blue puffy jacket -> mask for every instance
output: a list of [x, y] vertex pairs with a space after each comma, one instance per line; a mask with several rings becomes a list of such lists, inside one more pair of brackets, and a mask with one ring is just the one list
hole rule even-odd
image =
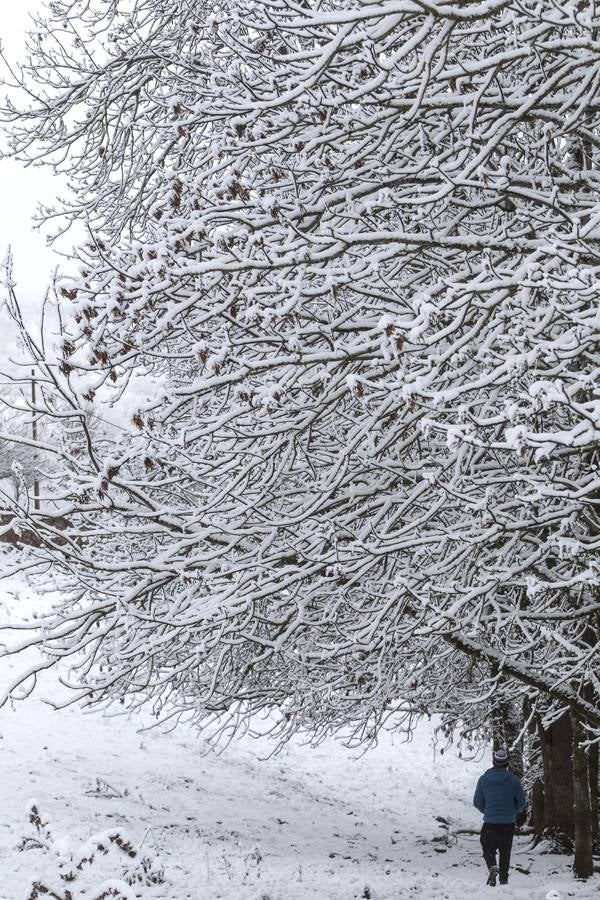
[[518, 777], [506, 769], [497, 767], [489, 769], [479, 778], [472, 803], [484, 816], [484, 822], [494, 824], [506, 824], [515, 823], [516, 813], [526, 807], [526, 797]]

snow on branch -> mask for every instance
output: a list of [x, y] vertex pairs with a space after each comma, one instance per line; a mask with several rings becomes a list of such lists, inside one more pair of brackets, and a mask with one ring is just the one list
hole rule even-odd
[[[54, 163], [70, 174], [71, 199], [55, 214], [86, 222], [91, 236], [56, 292], [62, 325], [54, 355], [38, 352], [40, 341], [26, 339], [44, 384], [39, 417], [49, 423], [72, 423], [60, 447], [43, 447], [54, 458], [53, 509], [70, 525], [57, 535], [42, 517], [25, 517], [41, 538], [34, 559], [60, 569], [70, 588], [50, 618], [30, 624], [36, 641], [53, 659], [74, 658], [67, 682], [91, 703], [150, 704], [158, 721], [243, 722], [257, 709], [277, 709], [274, 730], [282, 739], [295, 727], [317, 734], [352, 723], [356, 742], [369, 741], [398, 709], [426, 712], [445, 702], [449, 683], [461, 708], [487, 700], [486, 666], [503, 666], [513, 690], [583, 704], [597, 664], [598, 638], [589, 631], [598, 606], [600, 377], [598, 350], [600, 254], [597, 120], [600, 48], [595, 36], [600, 21], [575, 7], [512, 2], [362, 4], [335, 0], [322, 7], [285, 2], [217, 3], [210, 12], [173, 0], [112, 0], [100, 10], [56, 0], [42, 40], [31, 36], [31, 63], [19, 76], [34, 99], [5, 110], [17, 157]], [[584, 714], [598, 726], [594, 704]]]

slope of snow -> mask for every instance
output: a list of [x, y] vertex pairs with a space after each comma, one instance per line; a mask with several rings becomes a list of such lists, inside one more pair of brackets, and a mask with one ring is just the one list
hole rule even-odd
[[[454, 751], [433, 755], [431, 725], [425, 722], [410, 743], [385, 734], [379, 746], [360, 758], [333, 740], [313, 749], [293, 740], [279, 755], [268, 757], [273, 744], [248, 738], [230, 744], [222, 754], [207, 754], [204, 739], [184, 730], [165, 735], [155, 730], [138, 733], [139, 723], [122, 717], [106, 718], [72, 708], [56, 712], [36, 698], [0, 711], [0, 743], [3, 772], [0, 809], [0, 900], [27, 900], [33, 882], [38, 879], [63, 899], [68, 888], [74, 900], [92, 900], [112, 885], [117, 896], [167, 900], [389, 900], [461, 900], [489, 895], [477, 835], [467, 832], [478, 827], [481, 819], [471, 805], [474, 784], [485, 763], [460, 760]], [[569, 859], [531, 851], [527, 838], [516, 838], [510, 886], [493, 889], [511, 900], [542, 900], [554, 889], [556, 899], [598, 897], [598, 882], [576, 883], [569, 874]], [[31, 797], [35, 797], [43, 821], [48, 823], [47, 849], [17, 850], [21, 836], [32, 833], [27, 817]], [[89, 836], [100, 836], [109, 854], [97, 853], [93, 866], [83, 863], [74, 882], [61, 882], [60, 876], [92, 850]], [[126, 885], [125, 874], [140, 871], [143, 858], [150, 873], [165, 870], [163, 883]], [[117, 834], [141, 851], [134, 861], [111, 844], [110, 835]]]

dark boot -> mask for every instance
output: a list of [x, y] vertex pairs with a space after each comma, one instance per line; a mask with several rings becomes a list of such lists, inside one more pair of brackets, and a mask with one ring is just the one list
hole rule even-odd
[[496, 886], [496, 881], [499, 871], [498, 867], [494, 865], [489, 868], [489, 872], [487, 882], [486, 882], [488, 886]]

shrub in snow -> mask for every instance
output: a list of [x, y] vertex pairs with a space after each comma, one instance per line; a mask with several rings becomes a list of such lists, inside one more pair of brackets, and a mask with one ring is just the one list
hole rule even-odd
[[[221, 872], [228, 880], [237, 884], [247, 884], [257, 881], [261, 878], [261, 868], [263, 857], [261, 850], [258, 846], [252, 846], [243, 857], [237, 858], [232, 858], [223, 854], [220, 859], [220, 866]], [[264, 900], [261, 896], [260, 900]]]
[[[112, 881], [103, 885], [99, 889], [100, 892], [92, 900], [106, 900], [113, 897], [125, 900], [133, 900], [135, 895], [131, 893], [126, 885], [120, 881]], [[32, 890], [27, 899], [28, 900], [38, 900], [36, 899], [43, 896], [57, 900], [74, 900], [74, 896], [69, 889], [62, 894], [58, 894], [40, 882], [37, 882], [32, 885]]]
[[[57, 900], [76, 900], [85, 896], [86, 900], [102, 900], [113, 897], [129, 900], [142, 896], [136, 889], [165, 883], [164, 868], [157, 859], [150, 856], [139, 857], [138, 852], [121, 829], [113, 829], [98, 833], [81, 842], [66, 836], [54, 838], [47, 822], [43, 821], [37, 804], [32, 802], [29, 812], [29, 822], [32, 827], [31, 833], [24, 836], [18, 844], [18, 851], [42, 851], [46, 865], [44, 877], [35, 879], [30, 886], [27, 900], [34, 900], [43, 896]], [[113, 848], [126, 857], [127, 862], [120, 865], [120, 877], [106, 879], [104, 874], [97, 871], [96, 864], [109, 856]]]
[[133, 886], [149, 886], [165, 883], [165, 870], [158, 860], [154, 859], [148, 856], [139, 859], [133, 868], [131, 868], [126, 872], [125, 877], [126, 882]]

